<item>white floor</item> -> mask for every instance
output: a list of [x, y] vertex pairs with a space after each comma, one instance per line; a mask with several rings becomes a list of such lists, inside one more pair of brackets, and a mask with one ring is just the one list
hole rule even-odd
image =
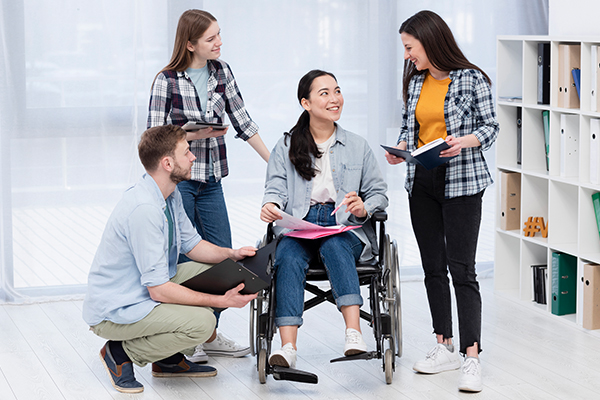
[[[209, 362], [219, 369], [215, 378], [152, 378], [149, 366], [136, 369], [136, 375], [146, 388], [140, 395], [123, 395], [113, 389], [97, 355], [104, 341], [90, 332], [82, 320], [80, 300], [22, 305], [0, 305], [0, 396], [1, 400], [76, 399], [119, 399], [124, 398], [169, 399], [433, 399], [475, 398], [482, 399], [600, 399], [600, 334], [582, 329], [568, 321], [537, 309], [529, 304], [493, 292], [493, 279], [483, 279], [482, 284], [483, 306], [482, 363], [485, 388], [480, 394], [459, 393], [456, 388], [459, 372], [455, 371], [434, 375], [415, 374], [410, 367], [433, 345], [429, 313], [422, 282], [403, 282], [402, 289], [404, 354], [398, 361], [393, 383], [386, 386], [380, 360], [349, 362], [330, 364], [329, 360], [340, 355], [343, 344], [343, 329], [341, 315], [329, 304], [320, 305], [306, 314], [305, 325], [300, 331], [298, 367], [316, 373], [320, 382], [316, 385], [276, 381], [270, 375], [263, 386], [258, 380], [255, 357], [237, 359], [215, 358]], [[247, 309], [231, 309], [223, 312], [220, 330], [240, 342], [248, 343]], [[368, 344], [373, 347], [371, 329], [365, 324], [363, 328]]]

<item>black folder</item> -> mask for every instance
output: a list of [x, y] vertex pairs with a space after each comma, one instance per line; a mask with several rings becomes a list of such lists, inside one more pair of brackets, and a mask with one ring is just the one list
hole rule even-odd
[[538, 80], [537, 103], [546, 105], [550, 104], [550, 43], [538, 43]]
[[[384, 145], [380, 146], [390, 153], [398, 157], [404, 158], [406, 162], [420, 165], [429, 170], [449, 161], [449, 160], [457, 156], [449, 157], [440, 157], [440, 151], [448, 149], [451, 147], [442, 139], [436, 139], [436, 140], [425, 145], [422, 149], [420, 148], [412, 152], [407, 151]], [[426, 151], [421, 152], [418, 150], [424, 150]]]
[[276, 240], [257, 250], [256, 254], [252, 257], [248, 257], [237, 262], [230, 259], [227, 259], [215, 265], [211, 268], [197, 275], [182, 283], [182, 285], [193, 290], [209, 294], [221, 295], [243, 282], [245, 286], [241, 293], [244, 294], [252, 294], [268, 287], [270, 284], [272, 272], [271, 270], [275, 256]]
[[533, 265], [531, 266], [533, 274], [533, 301], [534, 301], [540, 304], [546, 304], [546, 287], [547, 265], [545, 264], [541, 265]]
[[516, 127], [517, 141], [517, 164], [521, 166], [522, 158], [522, 109], [521, 107], [517, 107], [516, 112], [517, 112], [516, 119], [516, 123], [517, 129]]

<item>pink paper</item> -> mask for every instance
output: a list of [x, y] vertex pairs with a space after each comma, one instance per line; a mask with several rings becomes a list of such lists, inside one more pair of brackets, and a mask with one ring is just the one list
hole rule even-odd
[[286, 233], [285, 236], [286, 236], [304, 239], [315, 239], [337, 234], [343, 232], [358, 228], [361, 226], [355, 225], [353, 226], [325, 227], [322, 227], [318, 229], [312, 229], [296, 230]]

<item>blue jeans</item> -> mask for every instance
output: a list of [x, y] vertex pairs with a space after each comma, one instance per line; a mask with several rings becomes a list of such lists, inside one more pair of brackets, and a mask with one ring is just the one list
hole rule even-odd
[[[232, 248], [232, 243], [230, 225], [225, 201], [223, 193], [221, 181], [216, 181], [214, 177], [210, 177], [209, 182], [202, 182], [190, 180], [181, 182], [177, 185], [182, 197], [183, 205], [187, 215], [201, 237], [211, 243], [221, 247]], [[185, 262], [193, 261], [184, 254], [179, 255], [178, 264]], [[215, 311], [214, 314], [217, 320], [217, 327], [221, 313]]]
[[[177, 185], [182, 197], [183, 205], [187, 215], [201, 237], [211, 243], [221, 247], [232, 248], [232, 243], [230, 225], [225, 201], [222, 188], [221, 181], [216, 182], [214, 177], [211, 177], [207, 183], [190, 180], [181, 182]], [[191, 261], [186, 255], [180, 254], [178, 263]]]
[[446, 166], [443, 165], [430, 170], [417, 166], [413, 189], [409, 201], [412, 225], [420, 251], [425, 277], [425, 284], [432, 318], [434, 333], [441, 335], [445, 338], [452, 338], [452, 319], [450, 281], [448, 275], [448, 270], [451, 275], [456, 299], [460, 340], [460, 352], [466, 354], [466, 348], [477, 342], [481, 352], [481, 313], [482, 305], [475, 267], [476, 250], [482, 211], [482, 201], [483, 191], [474, 195], [445, 199], [445, 186]]
[[[277, 246], [275, 266], [276, 292], [276, 312], [275, 325], [280, 326], [301, 326], [303, 322], [302, 316], [304, 309], [304, 289], [306, 282], [306, 274], [310, 263], [315, 260], [320, 260], [326, 269], [338, 309], [344, 306], [364, 304], [361, 296], [356, 265], [362, 251], [363, 243], [352, 232], [343, 233], [313, 240], [283, 237]], [[334, 208], [333, 203], [312, 205], [305, 220], [323, 226], [336, 225], [335, 216], [330, 215]]]

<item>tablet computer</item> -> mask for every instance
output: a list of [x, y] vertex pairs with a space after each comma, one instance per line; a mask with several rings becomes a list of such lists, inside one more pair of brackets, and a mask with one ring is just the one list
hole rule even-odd
[[181, 127], [187, 131], [193, 131], [197, 130], [211, 127], [214, 130], [222, 130], [226, 129], [229, 125], [228, 124], [216, 123], [201, 122], [193, 121], [189, 121]]

